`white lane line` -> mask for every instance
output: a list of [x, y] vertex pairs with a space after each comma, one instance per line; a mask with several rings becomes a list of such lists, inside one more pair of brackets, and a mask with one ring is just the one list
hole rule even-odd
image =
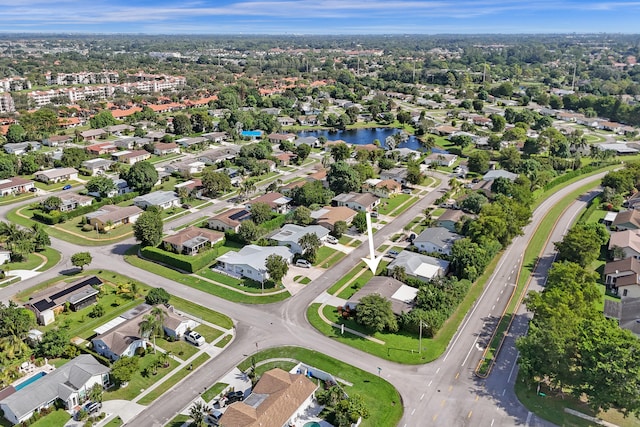
[[428, 385], [428, 387], [430, 387], [432, 383], [433, 380], [431, 380]]
[[440, 367], [436, 370], [436, 374], [438, 374], [441, 368]]
[[494, 304], [491, 309], [492, 312], [495, 308], [495, 304]]
[[495, 421], [495, 419], [492, 419], [491, 424], [491, 426], [493, 426]]
[[506, 392], [506, 389], [503, 389], [502, 396], [504, 396]]
[[511, 369], [510, 373], [508, 377], [507, 383], [509, 383], [512, 376], [517, 365], [518, 353], [517, 351], [516, 354], [513, 365]]
[[416, 410], [415, 407], [411, 413], [411, 415], [414, 415]]
[[423, 399], [425, 395], [424, 393], [423, 393], [420, 398], [420, 400], [424, 400]]
[[495, 300], [498, 301], [499, 301], [500, 298], [499, 297]]
[[[462, 363], [461, 366], [463, 366], [465, 365], [467, 360], [470, 355], [470, 354], [475, 347], [477, 342], [479, 338], [479, 335], [477, 335], [476, 338], [473, 343], [467, 354]], [[482, 330], [484, 327], [484, 322], [481, 328]]]

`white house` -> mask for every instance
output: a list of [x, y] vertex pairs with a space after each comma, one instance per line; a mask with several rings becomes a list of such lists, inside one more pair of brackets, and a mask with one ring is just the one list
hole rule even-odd
[[244, 277], [261, 282], [269, 278], [265, 264], [268, 256], [274, 254], [281, 256], [290, 263], [293, 258], [293, 254], [288, 248], [281, 246], [268, 246], [266, 247], [254, 245], [247, 245], [237, 252], [230, 251], [222, 255], [216, 259], [218, 268], [228, 274], [234, 276]]
[[109, 375], [110, 369], [100, 363], [91, 355], [83, 354], [73, 359], [64, 365], [38, 379], [31, 384], [19, 390], [0, 401], [0, 407], [4, 413], [4, 417], [12, 423], [17, 424], [29, 419], [34, 413], [44, 408], [51, 407], [58, 400], [62, 401], [65, 408], [71, 409], [81, 404], [87, 397], [90, 389], [97, 383], [105, 389], [109, 384]]
[[445, 276], [448, 272], [450, 263], [444, 260], [404, 250], [388, 265], [388, 269], [392, 269], [397, 266], [399, 267], [403, 267], [407, 275], [423, 281], [428, 281], [439, 276]]
[[33, 181], [18, 177], [9, 178], [0, 180], [0, 196], [6, 196], [12, 194], [19, 194], [24, 193], [31, 190], [35, 186]]
[[78, 171], [74, 168], [56, 168], [47, 170], [36, 172], [34, 178], [39, 181], [47, 183], [57, 183], [63, 181], [72, 180], [76, 180], [78, 176]]
[[146, 306], [143, 310], [140, 310], [140, 315], [121, 321], [122, 317], [118, 318], [118, 321], [114, 322], [115, 326], [97, 335], [92, 341], [93, 350], [99, 354], [114, 361], [124, 356], [131, 357], [135, 355], [137, 348], [147, 348], [146, 340], [140, 336], [140, 324], [142, 321], [142, 314], [149, 310], [150, 306]]
[[414, 239], [413, 243], [420, 251], [429, 252], [435, 252], [449, 255], [451, 253], [451, 249], [455, 241], [460, 239], [463, 237], [456, 233], [452, 232], [448, 229], [444, 227], [435, 227], [431, 228], [427, 228]]
[[294, 224], [285, 224], [278, 232], [270, 237], [270, 239], [276, 241], [279, 246], [286, 246], [290, 248], [293, 253], [302, 253], [303, 249], [299, 243], [300, 239], [305, 235], [311, 233], [316, 235], [321, 242], [325, 241], [329, 231], [328, 229], [319, 225], [301, 226]]
[[103, 174], [109, 171], [111, 167], [115, 162], [112, 160], [99, 158], [95, 158], [82, 162], [81, 167], [87, 170], [93, 175], [98, 175]]
[[156, 191], [148, 194], [135, 197], [133, 200], [134, 205], [142, 209], [146, 209], [150, 206], [155, 206], [163, 210], [180, 206], [180, 198], [176, 196], [173, 191]]

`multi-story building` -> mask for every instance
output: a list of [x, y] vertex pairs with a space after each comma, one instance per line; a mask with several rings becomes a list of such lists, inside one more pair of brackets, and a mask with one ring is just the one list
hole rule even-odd
[[8, 93], [6, 94], [0, 94], [0, 113], [8, 113], [15, 112], [15, 107], [14, 102], [12, 97]]

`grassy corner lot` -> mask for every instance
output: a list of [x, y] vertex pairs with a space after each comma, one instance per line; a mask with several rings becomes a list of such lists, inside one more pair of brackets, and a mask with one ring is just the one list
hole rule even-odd
[[352, 386], [345, 386], [346, 394], [355, 393], [361, 395], [370, 413], [370, 417], [362, 421], [361, 427], [391, 427], [397, 425], [403, 414], [403, 405], [398, 391], [389, 383], [380, 377], [315, 351], [297, 347], [279, 347], [261, 351], [244, 361], [237, 367], [244, 372], [250, 367], [252, 358], [255, 362], [277, 358], [292, 358], [322, 370], [353, 384]]
[[393, 197], [386, 199], [382, 199], [380, 204], [377, 210], [379, 214], [388, 215], [410, 199], [413, 197], [407, 194], [398, 194]]
[[29, 254], [25, 260], [20, 262], [11, 262], [3, 265], [3, 269], [6, 271], [17, 270], [34, 270], [43, 272], [53, 267], [60, 261], [61, 257], [60, 253], [49, 247], [42, 251]]

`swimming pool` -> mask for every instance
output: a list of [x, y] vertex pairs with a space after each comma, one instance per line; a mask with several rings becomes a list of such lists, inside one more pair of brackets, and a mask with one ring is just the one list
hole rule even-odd
[[318, 422], [314, 421], [310, 421], [310, 422], [305, 423], [303, 427], [319, 427], [321, 426]]
[[44, 372], [40, 372], [26, 380], [16, 385], [14, 385], [15, 390], [18, 391], [29, 385], [34, 382], [46, 375], [46, 373]]
[[241, 132], [241, 136], [246, 137], [261, 137], [262, 135], [262, 131], [258, 130], [246, 130]]

